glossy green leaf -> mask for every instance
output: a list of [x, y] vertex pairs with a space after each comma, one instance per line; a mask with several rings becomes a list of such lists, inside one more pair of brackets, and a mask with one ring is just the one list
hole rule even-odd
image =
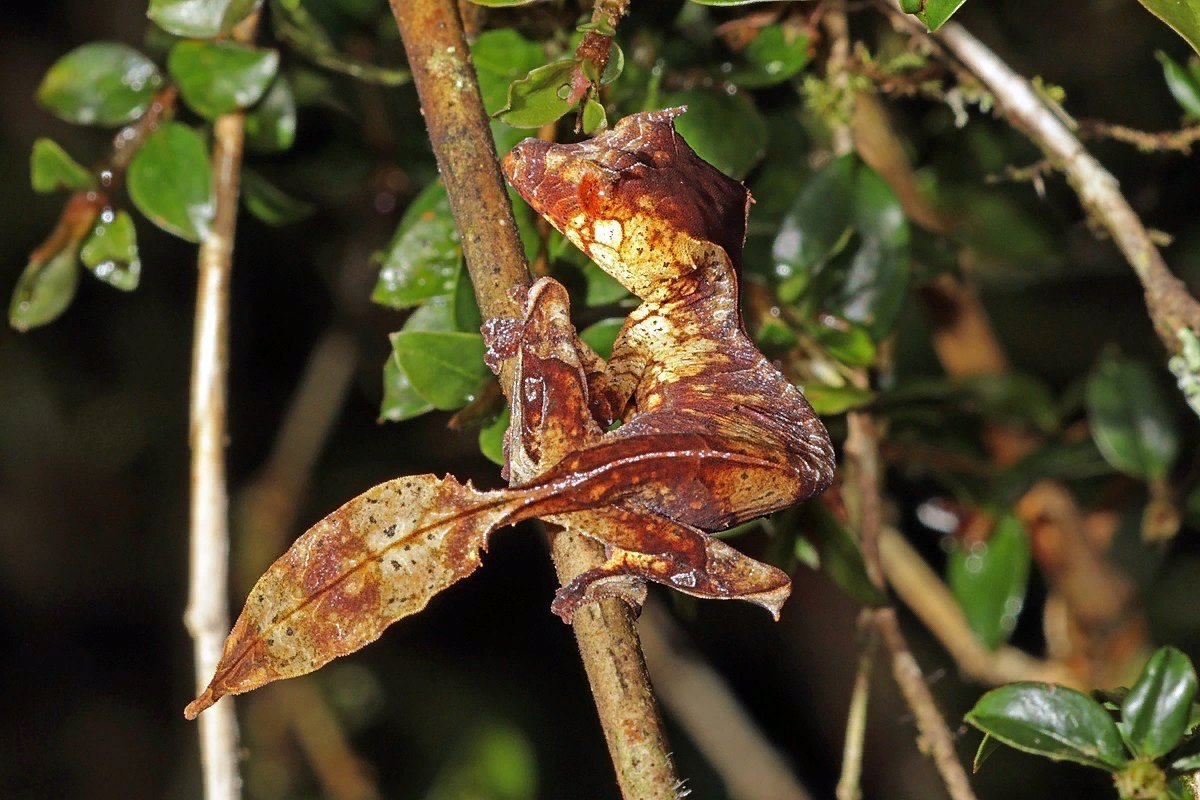
[[989, 540], [968, 545], [958, 544], [950, 554], [947, 566], [947, 582], [964, 613], [972, 629], [989, 648], [995, 649], [1011, 635], [1024, 602], [1031, 557], [1028, 535], [1017, 518], [1010, 514], [999, 518]]
[[568, 58], [550, 63], [532, 70], [524, 77], [511, 83], [508, 89], [506, 104], [493, 115], [500, 121], [517, 128], [539, 128], [558, 119], [568, 112], [576, 104], [571, 99], [573, 81], [578, 68], [577, 61]]
[[1177, 423], [1155, 376], [1145, 364], [1127, 359], [1105, 358], [1097, 366], [1087, 381], [1086, 404], [1092, 436], [1105, 459], [1116, 469], [1136, 477], [1150, 480], [1164, 477], [1176, 460], [1179, 446]]
[[1156, 651], [1150, 658], [1122, 703], [1122, 717], [1119, 728], [1135, 753], [1150, 758], [1158, 758], [1173, 750], [1183, 737], [1197, 690], [1197, 675], [1188, 657], [1174, 647], [1163, 647]]
[[505, 434], [510, 422], [510, 409], [506, 406], [494, 419], [483, 427], [479, 432], [478, 441], [481, 452], [492, 462], [502, 466], [504, 465], [503, 443]]
[[793, 205], [783, 218], [773, 244], [774, 275], [778, 280], [805, 279], [832, 256], [846, 241], [852, 224], [856, 163], [854, 156], [845, 156], [827, 164], [804, 184]]
[[383, 370], [383, 396], [381, 404], [379, 421], [401, 421], [413, 418], [433, 410], [433, 405], [422, 398], [413, 388], [406, 374], [401, 368], [394, 352], [385, 362]]
[[425, 332], [451, 332], [460, 331], [458, 324], [457, 313], [452, 296], [444, 295], [430, 298], [410, 314], [404, 324], [402, 330], [408, 332], [416, 331]]
[[740, 54], [739, 63], [727, 77], [729, 81], [746, 88], [760, 88], [774, 85], [789, 80], [805, 68], [809, 61], [809, 41], [806, 35], [796, 34], [778, 24], [764, 26]]
[[374, 302], [394, 308], [405, 308], [417, 305], [431, 297], [450, 295], [453, 291], [462, 260], [461, 244], [444, 187], [439, 181], [429, 185], [413, 200], [402, 218], [392, 242], [383, 257], [383, 264], [371, 298]]
[[910, 237], [909, 228], [900, 203], [890, 188], [877, 173], [864, 165], [859, 168], [855, 183], [852, 223], [858, 237], [839, 287], [823, 301], [847, 320], [863, 325], [877, 340], [882, 339], [891, 329], [904, 303], [910, 272], [908, 252]]
[[607, 360], [611, 355], [615, 340], [625, 322], [625, 318], [609, 318], [592, 324], [579, 333], [579, 337], [595, 352], [602, 358]]
[[174, 35], [184, 37], [211, 38], [227, 32], [259, 6], [262, 0], [150, 0], [147, 16], [160, 27]]
[[858, 544], [844, 524], [822, 503], [809, 503], [804, 509], [798, 526], [799, 530], [814, 546], [818, 552], [821, 568], [836, 585], [857, 601], [865, 605], [879, 605], [887, 602], [886, 596], [876, 588], [867, 575], [864, 561]]
[[247, 147], [258, 152], [281, 152], [289, 149], [294, 142], [296, 131], [296, 105], [290, 82], [282, 75], [278, 75], [261, 100], [245, 117], [245, 134]]
[[768, 133], [766, 123], [748, 95], [741, 93], [731, 95], [722, 91], [710, 90], [693, 90], [666, 95], [661, 101], [662, 106], [687, 106], [688, 111], [674, 121], [677, 131], [701, 157], [730, 177], [741, 180], [765, 156]]
[[909, 5], [916, 8], [905, 7], [904, 10], [914, 14], [928, 27], [930, 31], [935, 31], [943, 25], [963, 4], [966, 0], [920, 0]]
[[78, 251], [74, 246], [62, 250], [46, 262], [29, 262], [18, 280], [10, 303], [9, 320], [11, 326], [20, 332], [49, 323], [61, 315], [73, 299], [78, 283]]
[[455, 329], [466, 332], [479, 332], [483, 321], [478, 305], [469, 273], [464, 264], [460, 267], [453, 291], [453, 310], [455, 325]]
[[275, 51], [259, 49], [228, 41], [185, 40], [175, 44], [168, 57], [168, 71], [179, 87], [183, 100], [196, 112], [209, 119], [252, 105], [260, 99], [275, 77], [278, 66], [278, 55]]
[[211, 167], [204, 137], [196, 130], [185, 125], [171, 122], [163, 124], [149, 136], [132, 161], [128, 171], [128, 189], [130, 197], [139, 211], [160, 228], [189, 241], [197, 242], [207, 234], [214, 214]]
[[481, 335], [454, 331], [422, 331], [404, 330], [391, 335], [392, 346], [399, 365], [416, 393], [439, 410], [452, 410], [464, 406], [476, 396], [491, 375], [483, 360], [485, 348]]
[[120, 290], [129, 291], [136, 289], [139, 283], [141, 267], [133, 221], [129, 213], [105, 211], [80, 250], [80, 259], [95, 277]]
[[869, 332], [861, 326], [830, 318], [828, 321], [823, 319], [808, 327], [807, 331], [811, 334], [827, 353], [842, 363], [850, 366], [865, 367], [874, 363], [877, 350]]
[[965, 718], [967, 722], [1004, 743], [1023, 751], [1057, 760], [1065, 760], [1112, 771], [1122, 769], [1128, 760], [1117, 725], [1099, 703], [1078, 691], [1050, 684], [1019, 682], [1000, 687], [984, 694]]
[[143, 114], [163, 80], [157, 66], [143, 54], [123, 44], [108, 42], [94, 42], [79, 47], [59, 59], [48, 71], [37, 91], [38, 102], [60, 118], [72, 123], [106, 126], [119, 126], [134, 120]]
[[1182, 37], [1196, 52], [1200, 54], [1200, 4], [1193, 0], [1139, 0], [1141, 4]]
[[1194, 117], [1200, 117], [1200, 74], [1195, 70], [1190, 70], [1172, 59], [1164, 52], [1158, 51], [1155, 55], [1163, 66], [1164, 79], [1171, 94], [1184, 111]]
[[250, 170], [244, 170], [242, 176], [242, 200], [247, 210], [257, 218], [271, 226], [282, 226], [294, 223], [311, 216], [315, 210], [315, 206], [295, 198], [274, 186], [259, 174]]
[[270, 19], [275, 35], [319, 66], [367, 82], [387, 86], [396, 86], [408, 83], [411, 79], [411, 72], [404, 68], [374, 64], [354, 58], [340, 50], [326, 31], [301, 0], [270, 0]]
[[494, 114], [505, 106], [510, 85], [545, 63], [545, 56], [541, 46], [525, 37], [513, 28], [502, 28], [484, 32], [471, 45], [472, 62], [475, 66], [485, 107], [489, 114]]
[[875, 399], [875, 393], [869, 390], [847, 385], [840, 387], [811, 383], [804, 387], [804, 391], [806, 398], [817, 414], [823, 416], [840, 414], [852, 410], [870, 405]]
[[59, 190], [86, 189], [97, 188], [97, 178], [86, 168], [79, 164], [56, 143], [48, 138], [38, 138], [34, 143], [31, 155], [31, 182], [33, 190], [40, 193], [47, 193]]
[[588, 99], [585, 103], [583, 111], [582, 122], [582, 128], [584, 133], [588, 135], [593, 135], [607, 126], [606, 113], [603, 105], [594, 99]]

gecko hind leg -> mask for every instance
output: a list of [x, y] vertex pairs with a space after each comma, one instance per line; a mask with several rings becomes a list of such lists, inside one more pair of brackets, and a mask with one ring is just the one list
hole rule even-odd
[[608, 546], [608, 560], [600, 566], [579, 575], [559, 590], [551, 609], [567, 622], [581, 605], [606, 597], [616, 596], [638, 607], [645, 592], [640, 583], [650, 580], [697, 597], [715, 599], [740, 599], [762, 606], [778, 620], [779, 610], [791, 591], [790, 579], [783, 571], [747, 556], [702, 531], [653, 513], [625, 508], [610, 508], [602, 514], [580, 512], [556, 516], [552, 521], [601, 541]]

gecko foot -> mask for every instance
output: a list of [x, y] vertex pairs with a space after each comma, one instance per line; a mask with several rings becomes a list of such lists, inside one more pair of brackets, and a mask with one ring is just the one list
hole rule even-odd
[[645, 580], [624, 570], [614, 574], [606, 565], [580, 574], [558, 590], [550, 609], [566, 623], [570, 625], [577, 610], [584, 605], [610, 598], [620, 599], [632, 608], [635, 616], [639, 615], [647, 595], [647, 585]]

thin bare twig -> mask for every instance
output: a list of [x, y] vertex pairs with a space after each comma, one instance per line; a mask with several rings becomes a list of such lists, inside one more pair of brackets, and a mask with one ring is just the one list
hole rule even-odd
[[[520, 318], [522, 310], [512, 290], [529, 282], [528, 269], [497, 162], [486, 115], [455, 4], [452, 0], [392, 0], [392, 6], [421, 102], [430, 137], [458, 228], [479, 307], [486, 318]], [[617, 599], [583, 606], [575, 616], [573, 626], [622, 792], [626, 798], [675, 800], [678, 783], [649, 681], [630, 609]], [[567, 580], [603, 561], [603, 547], [579, 535], [556, 534], [551, 548], [560, 580]], [[501, 375], [501, 386], [511, 395], [511, 370]]]
[[[240, 169], [244, 138], [244, 114], [237, 112], [220, 116], [213, 125], [213, 171], [215, 210], [212, 226], [199, 245], [198, 283], [194, 333], [190, 413], [191, 476], [189, 598], [185, 621], [195, 645], [194, 662], [197, 690], [202, 691], [216, 668], [229, 626], [228, 602], [229, 542], [228, 505], [224, 452], [227, 433], [227, 385], [229, 329], [229, 288], [240, 184]], [[201, 758], [206, 800], [229, 800], [241, 796], [241, 779], [238, 760], [238, 728], [232, 700], [226, 698], [200, 720]], [[259, 17], [255, 13], [238, 25], [233, 37], [242, 42], [252, 41]]]
[[860, 618], [859, 627], [866, 639], [860, 655], [847, 718], [847, 726], [844, 743], [841, 772], [836, 789], [836, 800], [861, 800], [861, 781], [871, 675], [878, 638], [870, 619], [870, 612], [866, 610]]
[[684, 730], [724, 782], [728, 795], [743, 800], [808, 800], [812, 796], [797, 780], [782, 756], [758, 728], [718, 673], [685, 643], [683, 633], [659, 604], [648, 601], [640, 621], [641, 637], [654, 685], [667, 711]]
[[1143, 152], [1173, 151], [1187, 155], [1191, 153], [1193, 145], [1200, 141], [1200, 125], [1192, 125], [1176, 130], [1154, 132], [1140, 130], [1100, 120], [1079, 120], [1079, 134], [1086, 138], [1107, 138], [1133, 145]]

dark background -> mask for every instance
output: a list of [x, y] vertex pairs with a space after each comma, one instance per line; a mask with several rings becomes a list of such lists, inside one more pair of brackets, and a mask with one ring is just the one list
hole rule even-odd
[[[29, 334], [0, 333], [0, 797], [198, 798], [197, 728], [181, 717], [192, 688], [190, 646], [181, 620], [186, 599], [187, 399], [195, 251], [139, 220], [143, 283], [133, 296], [116, 293], [87, 276], [64, 318]], [[386, 797], [422, 798], [477, 730], [489, 725], [514, 727], [536, 753], [541, 798], [614, 798], [610, 767], [569, 629], [547, 612], [555, 585], [542, 543], [531, 528], [498, 535], [483, 569], [386, 634], [380, 642], [304, 680], [325, 694]], [[312, 113], [301, 116], [297, 160], [343, 157], [319, 200], [325, 209], [309, 222], [280, 231], [243, 217], [235, 260], [229, 465], [237, 537], [244, 533], [245, 490], [265, 459], [312, 346], [331, 325], [347, 331], [359, 351], [354, 382], [301, 505], [293, 533], [376, 481], [408, 472], [447, 471], [494, 485], [496, 471], [478, 456], [473, 436], [446, 431], [444, 414], [405, 424], [376, 424], [386, 332], [399, 327], [401, 317], [364, 303], [373, 277], [367, 256], [385, 244], [399, 213], [375, 210], [355, 122], [344, 115]], [[678, 605], [680, 622], [817, 796], [833, 794], [854, 661], [856, 607], [822, 575], [801, 569], [781, 624], [742, 604]], [[1066, 87], [1070, 112], [1154, 130], [1177, 126], [1180, 112], [1163, 85], [1155, 48], [1186, 60], [1187, 46], [1132, 0], [1058, 3], [1049, 15], [1018, 0], [975, 1], [960, 19], [1022, 70]], [[1128, 352], [1157, 353], [1134, 280], [1111, 246], [1092, 240], [1076, 205], [1053, 177], [1049, 202], [1040, 203], [1028, 186], [1003, 187], [1043, 218], [1062, 258], [1052, 265], [1031, 264], [1041, 281], [999, 280], [985, 287], [988, 306], [1017, 364], [1060, 385], [1085, 371], [1106, 339], [1119, 339]], [[34, 105], [33, 94], [45, 70], [68, 49], [90, 40], [144, 41], [144, 2], [8, 3], [0, 29], [0, 283], [7, 298], [27, 256], [56, 218], [62, 199], [30, 192], [27, 155], [36, 136], [52, 136], [85, 163], [104, 156], [108, 136], [60, 122]], [[1140, 155], [1121, 144], [1096, 147], [1149, 225], [1178, 235], [1167, 260], [1186, 277], [1198, 272], [1197, 164], [1178, 155]], [[868, 797], [939, 797], [938, 780], [914, 744], [914, 727], [889, 680], [878, 679], [866, 759]], [[270, 708], [284, 698], [271, 686], [238, 703], [260, 733], [245, 732], [249, 796], [319, 796], [320, 790]], [[981, 797], [1105, 797], [1105, 775], [1001, 751], [976, 780]], [[1195, 650], [1200, 641], [1191, 610], [1200, 572], [1185, 540], [1147, 596], [1157, 639]], [[952, 727], [978, 692], [959, 681], [946, 657], [914, 627], [915, 645]], [[681, 731], [668, 721], [679, 766], [698, 798], [721, 797], [721, 785]], [[410, 88], [387, 97], [398, 109], [394, 148], [423, 147]], [[918, 158], [944, 164], [966, 156], [976, 133], [929, 135]], [[239, 539], [234, 610], [261, 564]], [[1037, 154], [997, 122], [981, 124], [1029, 163]], [[1038, 646], [1036, 614], [1029, 612], [1018, 633], [1021, 644]], [[911, 535], [936, 558], [936, 538], [918, 530]], [[978, 735], [964, 730], [961, 751], [969, 758]]]

